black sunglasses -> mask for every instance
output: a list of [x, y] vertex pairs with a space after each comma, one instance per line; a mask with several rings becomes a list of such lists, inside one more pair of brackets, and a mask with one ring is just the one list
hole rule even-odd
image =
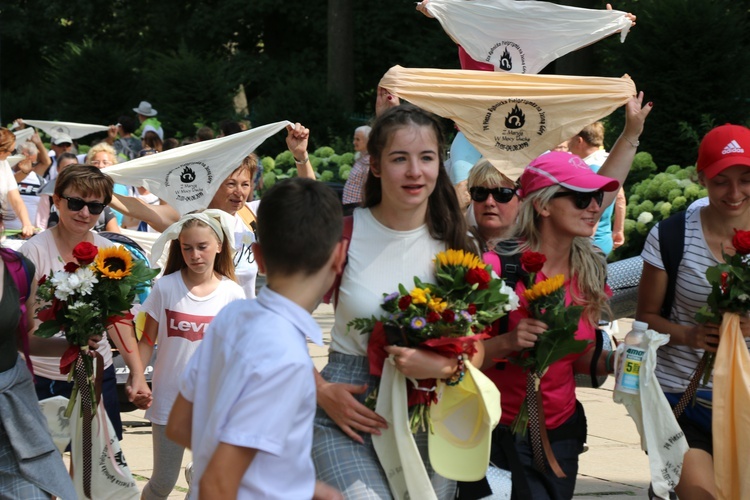
[[106, 205], [104, 203], [96, 202], [87, 202], [79, 198], [73, 197], [62, 196], [63, 199], [67, 200], [67, 205], [69, 210], [76, 212], [82, 210], [84, 206], [88, 207], [89, 213], [93, 215], [97, 215], [101, 214], [104, 209]]
[[588, 192], [568, 191], [555, 193], [552, 198], [567, 197], [573, 197], [573, 200], [575, 207], [582, 210], [588, 208], [593, 198], [601, 208], [604, 196], [604, 192], [600, 190], [598, 191]]
[[469, 189], [472, 201], [483, 202], [491, 195], [497, 203], [506, 203], [510, 202], [516, 193], [515, 189], [506, 187], [498, 188], [489, 188], [476, 186]]

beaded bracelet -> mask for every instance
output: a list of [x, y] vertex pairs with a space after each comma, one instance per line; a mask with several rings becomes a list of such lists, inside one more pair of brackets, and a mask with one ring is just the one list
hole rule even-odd
[[463, 379], [465, 374], [465, 369], [464, 356], [465, 355], [461, 354], [457, 356], [457, 366], [456, 370], [453, 375], [449, 378], [445, 380], [446, 385], [451, 386], [455, 386], [459, 384]]

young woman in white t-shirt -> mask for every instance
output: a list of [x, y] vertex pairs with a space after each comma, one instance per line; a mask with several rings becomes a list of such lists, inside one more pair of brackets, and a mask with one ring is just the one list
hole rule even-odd
[[[687, 210], [685, 224], [684, 251], [675, 277], [668, 276], [661, 254], [661, 244], [658, 225], [651, 230], [643, 250], [644, 267], [640, 284], [636, 318], [649, 324], [650, 328], [670, 335], [670, 342], [659, 349], [656, 375], [670, 403], [675, 406], [686, 389], [704, 352], [716, 352], [719, 339], [719, 325], [698, 324], [694, 317], [697, 310], [705, 304], [711, 289], [706, 277], [706, 269], [723, 262], [722, 252], [734, 253], [732, 242], [735, 229], [750, 230], [750, 128], [727, 124], [711, 130], [703, 139], [699, 149], [697, 167], [699, 182], [708, 190], [708, 205]], [[699, 386], [696, 405], [688, 404], [678, 421], [691, 447], [685, 456], [679, 483], [675, 490], [680, 499], [715, 498], [717, 493], [714, 477], [712, 424], [712, 381], [707, 387]], [[674, 279], [675, 291], [671, 309], [664, 318], [661, 313], [669, 281]], [[750, 337], [750, 318], [744, 317], [740, 323], [745, 338]]]
[[[477, 252], [442, 161], [443, 137], [437, 117], [412, 106], [405, 105], [390, 109], [379, 116], [369, 136], [370, 168], [365, 185], [363, 207], [354, 210], [352, 236], [348, 251], [348, 260], [338, 291], [329, 362], [317, 378], [317, 402], [320, 407], [315, 420], [313, 455], [318, 479], [338, 489], [348, 498], [392, 498], [387, 476], [373, 448], [372, 435], [379, 435], [387, 425], [385, 419], [362, 404], [366, 395], [377, 387], [378, 381], [369, 375], [367, 349], [369, 336], [346, 326], [351, 319], [379, 314], [383, 294], [397, 290], [399, 282], [409, 286], [415, 275], [426, 282], [434, 278], [434, 255], [449, 248]], [[457, 360], [419, 349], [390, 346], [385, 349], [393, 355], [396, 368], [406, 376], [418, 379], [447, 379], [459, 370]], [[454, 498], [456, 483], [439, 476], [430, 466], [426, 451], [427, 433], [417, 433], [415, 437], [437, 498]]]
[[165, 231], [162, 242], [173, 239], [163, 277], [158, 280], [143, 307], [146, 317], [143, 335], [139, 344], [140, 357], [146, 364], [153, 354], [155, 343], [158, 339], [159, 347], [152, 380], [153, 400], [145, 415], [152, 423], [152, 431], [154, 462], [153, 473], [142, 494], [142, 499], [160, 499], [168, 497], [175, 485], [180, 471], [184, 448], [166, 438], [165, 429], [170, 411], [179, 391], [179, 377], [201, 341], [211, 320], [228, 303], [245, 297], [244, 291], [236, 282], [231, 253], [233, 242], [233, 234], [230, 227], [231, 217], [218, 210], [208, 210], [201, 212], [187, 214]]

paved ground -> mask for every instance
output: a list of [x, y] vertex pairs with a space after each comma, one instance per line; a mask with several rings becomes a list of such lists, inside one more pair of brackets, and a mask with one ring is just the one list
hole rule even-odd
[[[589, 432], [588, 442], [589, 451], [581, 455], [575, 497], [580, 499], [603, 497], [614, 500], [645, 498], [649, 482], [648, 463], [646, 455], [640, 450], [639, 437], [636, 428], [623, 406], [614, 403], [612, 399], [613, 381], [611, 377], [602, 389], [578, 389], [578, 399], [584, 404], [588, 418]], [[125, 456], [142, 489], [152, 472], [151, 430], [141, 411], [121, 414], [126, 428], [122, 445]], [[322, 304], [314, 314], [325, 334], [325, 343], [330, 341], [329, 332], [333, 322], [332, 307]], [[310, 352], [318, 369], [325, 365], [327, 357], [327, 346], [322, 348], [310, 344]], [[170, 499], [184, 498], [187, 485], [182, 474]], [[619, 339], [629, 330], [630, 320], [620, 322]], [[183, 466], [191, 460], [187, 451]]]

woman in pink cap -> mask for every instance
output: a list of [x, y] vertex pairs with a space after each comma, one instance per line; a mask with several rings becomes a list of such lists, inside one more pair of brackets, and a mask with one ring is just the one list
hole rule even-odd
[[[544, 254], [547, 260], [536, 276], [536, 282], [561, 274], [565, 277], [566, 304], [584, 306], [575, 338], [593, 342], [582, 354], [571, 354], [552, 364], [541, 380], [540, 389], [544, 417], [551, 453], [532, 452], [531, 431], [522, 436], [510, 433], [510, 427], [527, 396], [527, 371], [512, 362], [496, 362], [513, 356], [520, 350], [534, 346], [538, 336], [545, 332], [547, 325], [530, 317], [523, 307], [511, 312], [503, 333], [485, 341], [485, 373], [496, 383], [502, 395], [502, 418], [493, 438], [492, 463], [512, 471], [514, 493], [519, 498], [564, 499], [573, 497], [579, 454], [586, 437], [586, 422], [582, 406], [576, 402], [574, 373], [590, 373], [592, 365], [600, 375], [610, 372], [607, 353], [594, 348], [595, 329], [608, 300], [606, 288], [606, 263], [603, 255], [594, 250], [591, 239], [603, 209], [613, 202], [617, 190], [626, 177], [636, 150], [645, 119], [653, 104], [642, 105], [642, 92], [626, 104], [626, 125], [608, 160], [597, 175], [577, 156], [564, 152], [553, 151], [539, 157], [527, 166], [519, 181], [521, 202], [518, 220], [511, 236], [512, 246], [502, 245], [497, 251], [502, 262], [511, 260], [510, 255], [530, 250]], [[524, 279], [517, 279], [515, 286], [523, 306]]]
[[[708, 206], [691, 207], [686, 211], [656, 225], [648, 235], [642, 255], [644, 261], [636, 316], [638, 320], [647, 322], [651, 328], [670, 335], [670, 342], [658, 350], [656, 375], [669, 402], [675, 407], [685, 392], [704, 352], [717, 352], [719, 325], [698, 324], [694, 317], [697, 310], [706, 303], [711, 287], [706, 277], [706, 269], [722, 262], [722, 252], [734, 253], [732, 242], [735, 229], [750, 230], [750, 128], [727, 124], [712, 129], [702, 140], [698, 154], [697, 167], [699, 182], [708, 190]], [[679, 483], [675, 489], [680, 499], [715, 498], [717, 494], [714, 476], [712, 423], [712, 381], [697, 390], [696, 405], [688, 404], [678, 419], [690, 448], [685, 456]], [[681, 259], [671, 258], [668, 250], [681, 243]], [[750, 319], [744, 318], [740, 324], [746, 337], [750, 336]]]

